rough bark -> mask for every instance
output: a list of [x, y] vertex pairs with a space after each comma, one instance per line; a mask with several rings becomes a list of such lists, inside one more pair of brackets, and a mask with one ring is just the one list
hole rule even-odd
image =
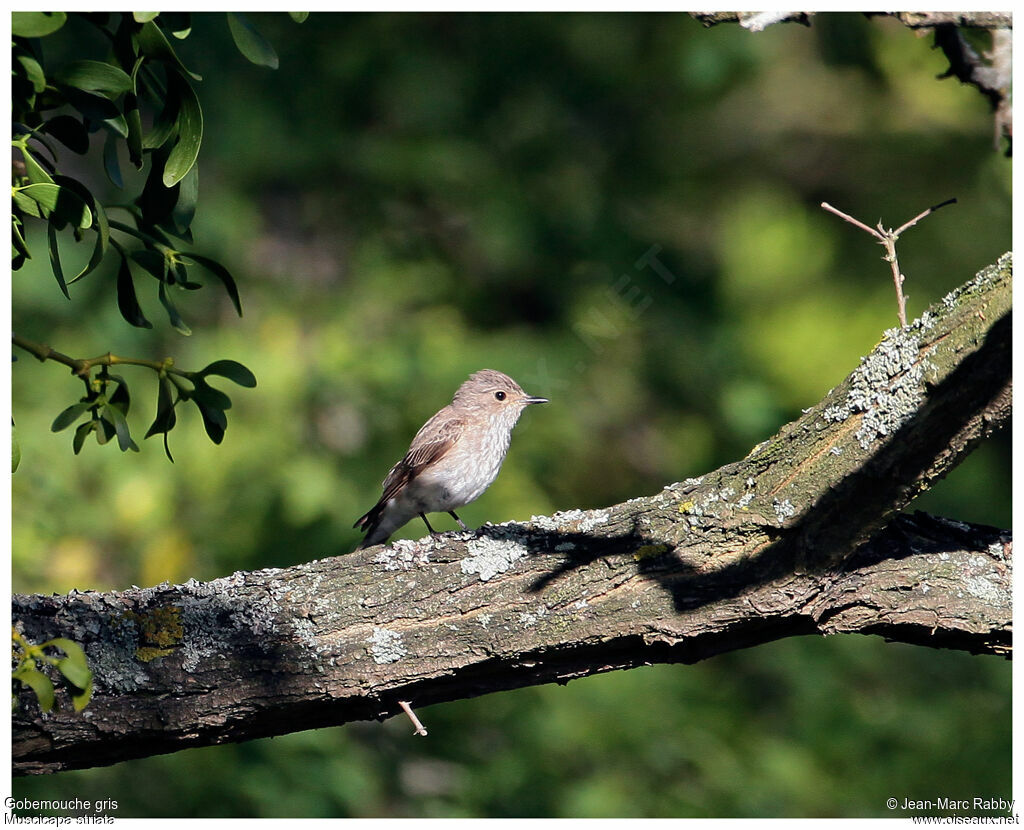
[[180, 749], [395, 715], [401, 701], [422, 705], [656, 662], [688, 662], [786, 636], [856, 632], [921, 644], [1009, 656], [1011, 629], [1011, 536], [1005, 531], [898, 512], [1010, 417], [1011, 257], [1008, 253], [903, 330], [889, 330], [873, 352], [816, 406], [737, 462], [648, 496], [600, 510], [579, 510], [367, 550], [289, 568], [238, 574], [211, 582], [52, 597], [14, 596], [14, 623], [32, 642], [68, 636], [85, 646], [95, 677], [95, 698], [81, 715], [65, 703], [45, 716], [25, 689], [13, 719], [14, 771], [23, 774], [93, 766]]
[[[864, 12], [869, 17], [889, 16], [894, 17], [907, 27], [915, 29], [925, 29], [951, 25], [961, 27], [992, 29], [1012, 29], [1012, 12], [1000, 11], [972, 11], [950, 12], [939, 12]], [[709, 27], [723, 23], [738, 22], [749, 27], [751, 20], [764, 19], [768, 24], [782, 22], [791, 22], [809, 25], [815, 14], [814, 12], [739, 12], [721, 11], [719, 12], [694, 12], [690, 14], [705, 26]]]

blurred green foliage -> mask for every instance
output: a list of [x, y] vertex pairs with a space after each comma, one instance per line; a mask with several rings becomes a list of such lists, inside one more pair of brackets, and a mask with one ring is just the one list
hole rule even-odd
[[[945, 68], [940, 52], [893, 21], [819, 15], [811, 29], [782, 25], [755, 35], [731, 25], [705, 30], [684, 14], [314, 14], [300, 27], [284, 16], [250, 15], [280, 58], [276, 73], [238, 62], [225, 17], [196, 15], [181, 58], [203, 76], [203, 189], [193, 227], [197, 248], [224, 262], [238, 278], [247, 316], [234, 320], [230, 301], [186, 305], [197, 333], [185, 342], [166, 324], [144, 334], [124, 327], [101, 279], [72, 286], [77, 316], [34, 261], [15, 275], [13, 303], [24, 332], [75, 354], [121, 351], [203, 365], [214, 355], [241, 360], [258, 374], [260, 387], [238, 398], [222, 446], [208, 444], [197, 413], [182, 413], [172, 467], [152, 441], [124, 456], [87, 445], [77, 459], [47, 428], [63, 401], [61, 370], [24, 359], [13, 369], [13, 398], [23, 461], [13, 480], [14, 586], [19, 592], [122, 588], [290, 564], [351, 550], [359, 540], [351, 522], [377, 499], [380, 481], [421, 425], [476, 368], [498, 368], [553, 403], [521, 420], [502, 474], [485, 496], [459, 513], [469, 525], [618, 502], [740, 457], [840, 381], [897, 320], [891, 278], [880, 245], [817, 207], [823, 199], [869, 223], [898, 224], [951, 195], [959, 202], [922, 222], [898, 243], [911, 318], [1011, 247], [1010, 162], [993, 150], [991, 114], [976, 90], [936, 78]], [[1007, 662], [853, 637], [785, 641], [687, 666], [659, 666], [419, 710], [431, 735], [422, 740], [400, 719], [199, 750], [15, 783], [16, 796], [116, 798], [120, 815], [269, 816], [891, 816], [884, 799], [1008, 795], [1010, 780], [1010, 666]], [[1009, 435], [989, 442], [915, 506], [964, 520], [1010, 526]], [[412, 523], [398, 537], [423, 533]]]

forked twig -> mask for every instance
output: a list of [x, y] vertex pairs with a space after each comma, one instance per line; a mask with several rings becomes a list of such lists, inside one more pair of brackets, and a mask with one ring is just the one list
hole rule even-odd
[[923, 218], [942, 207], [957, 202], [956, 198], [951, 198], [925, 210], [895, 230], [884, 228], [880, 220], [876, 228], [872, 228], [825, 202], [820, 206], [875, 237], [886, 249], [886, 254], [882, 259], [890, 263], [897, 296], [899, 321], [901, 328], [906, 328], [907, 324], [906, 315], [906, 300], [902, 288], [905, 277], [900, 271], [895, 248], [895, 243], [902, 233], [916, 224]]

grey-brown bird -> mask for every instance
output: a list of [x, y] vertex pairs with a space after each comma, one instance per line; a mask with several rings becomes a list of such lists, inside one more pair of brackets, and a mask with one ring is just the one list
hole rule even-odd
[[454, 511], [478, 498], [496, 478], [508, 450], [512, 430], [527, 405], [548, 402], [545, 398], [527, 395], [515, 381], [499, 371], [484, 369], [473, 374], [459, 387], [451, 403], [432, 416], [416, 434], [407, 453], [389, 472], [383, 483], [383, 494], [375, 506], [353, 525], [367, 533], [359, 547], [363, 548], [386, 541], [392, 533], [419, 514], [431, 535], [436, 534], [424, 514], [431, 512], [448, 512], [464, 530], [468, 529]]

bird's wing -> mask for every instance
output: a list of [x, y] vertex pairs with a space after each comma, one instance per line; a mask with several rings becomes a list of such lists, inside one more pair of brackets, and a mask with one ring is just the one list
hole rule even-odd
[[[383, 483], [382, 503], [387, 503], [398, 491], [427, 467], [443, 457], [457, 441], [465, 429], [465, 421], [442, 410], [424, 424], [413, 440], [408, 452], [389, 472]], [[426, 441], [423, 436], [431, 436]]]

